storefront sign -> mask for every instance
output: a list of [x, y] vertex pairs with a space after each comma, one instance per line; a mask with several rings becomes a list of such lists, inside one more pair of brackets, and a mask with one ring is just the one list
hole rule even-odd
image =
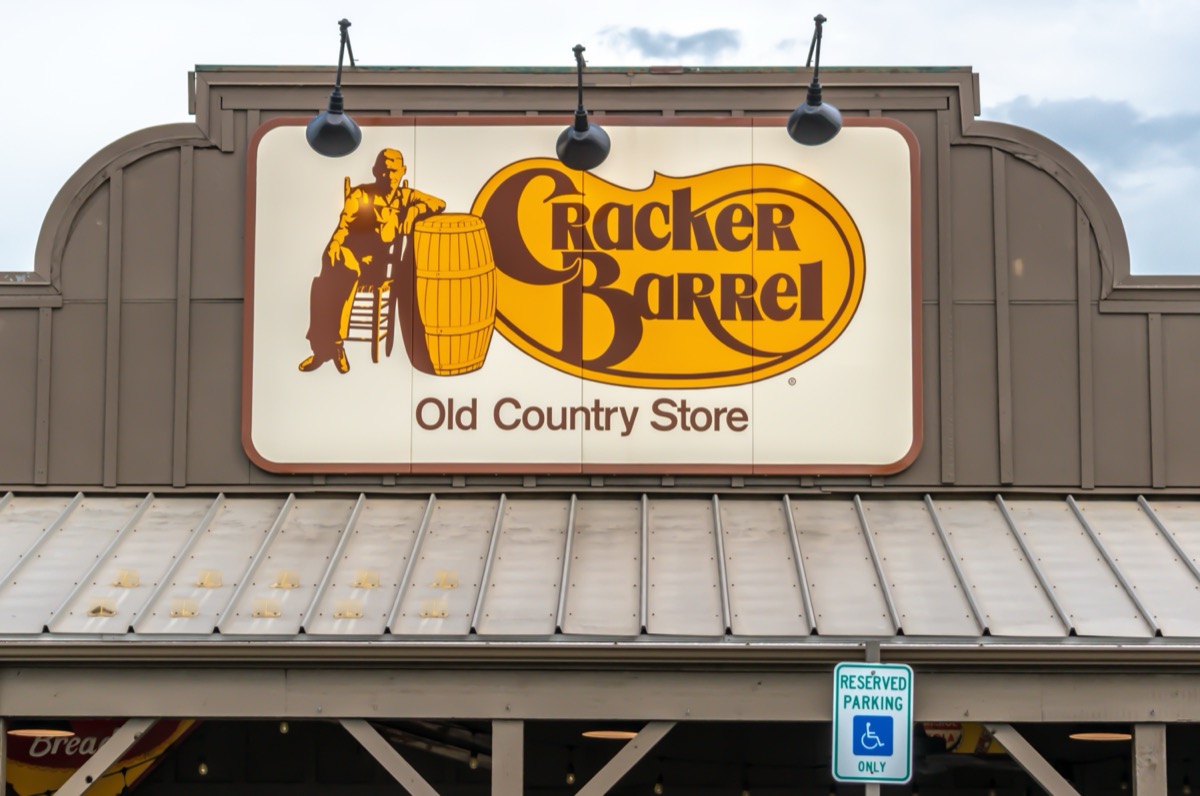
[[908, 129], [883, 119], [852, 120], [833, 143], [812, 149], [793, 144], [776, 120], [714, 119], [652, 125], [605, 119], [614, 154], [594, 172], [573, 171], [549, 156], [561, 124], [526, 119], [366, 119], [362, 146], [348, 158], [324, 159], [307, 148], [302, 120], [278, 120], [259, 129], [251, 150], [248, 204], [244, 443], [254, 462], [269, 470], [303, 472], [580, 472], [883, 473], [901, 470], [915, 458], [921, 440], [916, 145]]
[[905, 664], [839, 663], [834, 671], [833, 775], [837, 781], [907, 783], [912, 776], [912, 714], [913, 674], [911, 668]]
[[[92, 719], [71, 721], [73, 736], [39, 737], [9, 735], [7, 739], [8, 750], [7, 773], [9, 792], [22, 796], [38, 796], [56, 791], [108, 741], [114, 732], [124, 724], [123, 720]], [[88, 796], [117, 796], [132, 789], [194, 726], [194, 721], [160, 720], [132, 745], [128, 750], [88, 787]]]

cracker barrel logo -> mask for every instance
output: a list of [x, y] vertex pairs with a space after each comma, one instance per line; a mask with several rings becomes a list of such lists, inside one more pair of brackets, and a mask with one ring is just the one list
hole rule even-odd
[[496, 266], [496, 329], [517, 348], [547, 365], [590, 380], [639, 387], [709, 387], [749, 383], [787, 371], [827, 350], [845, 329], [859, 306], [865, 278], [864, 246], [852, 217], [831, 193], [807, 176], [776, 165], [738, 165], [680, 178], [657, 174], [648, 188], [629, 189], [540, 158], [513, 163], [496, 173], [479, 192], [471, 211], [488, 229]]
[[470, 213], [447, 213], [445, 201], [409, 186], [403, 155], [390, 147], [378, 153], [371, 182], [355, 186], [345, 177], [343, 208], [310, 289], [308, 342], [312, 353], [298, 364], [307, 373], [330, 361], [340, 374], [350, 370], [345, 340], [370, 341], [372, 362], [391, 354], [398, 336], [414, 369], [447, 377], [477, 370], [484, 364], [494, 328], [520, 350], [546, 365], [589, 380], [636, 387], [693, 388], [743, 384], [774, 376], [817, 356], [835, 342], [857, 311], [865, 278], [864, 246], [853, 218], [827, 189], [804, 175], [776, 165], [739, 165], [682, 178], [658, 175], [646, 189], [629, 189], [541, 158], [514, 162], [493, 175], [478, 193]]

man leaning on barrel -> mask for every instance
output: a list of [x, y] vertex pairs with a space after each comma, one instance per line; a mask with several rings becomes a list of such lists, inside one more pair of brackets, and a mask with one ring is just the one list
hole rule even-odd
[[313, 353], [299, 364], [300, 371], [309, 372], [332, 360], [339, 373], [348, 373], [349, 363], [344, 348], [355, 292], [367, 288], [380, 289], [386, 279], [394, 278], [401, 258], [412, 259], [412, 230], [418, 219], [444, 211], [445, 201], [408, 187], [403, 156], [397, 149], [385, 148], [379, 154], [373, 168], [374, 182], [351, 187], [349, 177], [344, 182], [344, 203], [337, 228], [323, 254], [320, 273], [313, 279], [310, 294], [310, 322], [307, 337]]

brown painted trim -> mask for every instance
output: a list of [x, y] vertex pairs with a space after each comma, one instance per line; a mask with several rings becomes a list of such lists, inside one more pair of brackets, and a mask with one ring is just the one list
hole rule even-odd
[[175, 350], [172, 461], [172, 485], [179, 488], [186, 485], [189, 401], [191, 288], [192, 274], [193, 199], [194, 181], [194, 146], [186, 145], [180, 148], [177, 237]]
[[1012, 484], [1014, 480], [1013, 429], [1013, 401], [1009, 273], [1007, 201], [1006, 164], [1007, 155], [993, 148], [991, 157], [993, 242], [995, 285], [995, 314], [997, 342], [997, 392], [1000, 484]]
[[1165, 386], [1162, 314], [1152, 313], [1147, 316], [1148, 329], [1149, 391], [1151, 459], [1151, 479], [1153, 488], [1161, 488], [1167, 485], [1166, 464], [1166, 450], [1167, 438], [1165, 414]]
[[123, 229], [123, 180], [124, 172], [123, 168], [114, 172], [109, 181], [109, 193], [107, 253], [106, 338], [103, 449], [103, 485], [107, 487], [115, 486], [117, 482], [118, 438], [120, 372], [120, 327], [122, 303]]
[[37, 362], [35, 415], [34, 483], [40, 485], [48, 484], [49, 434], [49, 425], [51, 401], [51, 378], [53, 313], [50, 308], [39, 308], [37, 347]]
[[234, 143], [235, 131], [235, 126], [234, 111], [230, 109], [221, 108], [220, 112], [220, 126], [221, 130], [219, 144], [220, 150], [225, 153], [232, 153], [235, 149]]
[[1076, 257], [1077, 281], [1078, 349], [1080, 404], [1080, 464], [1081, 486], [1087, 489], [1095, 487], [1095, 441], [1093, 353], [1091, 286], [1091, 226], [1081, 206], [1076, 205]]
[[48, 209], [41, 226], [35, 252], [35, 267], [39, 278], [48, 279], [57, 291], [61, 289], [61, 264], [70, 231], [78, 213], [86, 202], [113, 174], [131, 163], [156, 152], [189, 144], [198, 147], [209, 147], [211, 143], [196, 124], [187, 123], [151, 127], [121, 138], [96, 153], [65, 182]]
[[1140, 300], [1129, 300], [1126, 294], [1120, 297], [1114, 295], [1108, 299], [1099, 301], [1097, 309], [1102, 314], [1140, 314], [1144, 315], [1153, 313], [1165, 315], [1178, 314], [1184, 314], [1195, 315], [1200, 314], [1200, 300], [1190, 299], [1181, 301], [1147, 296]]
[[[54, 289], [39, 283], [17, 285], [9, 284], [0, 284], [0, 309], [39, 308], [58, 308], [63, 306], [63, 299], [61, 294]], [[0, 274], [1, 278], [8, 274]]]
[[950, 177], [950, 111], [938, 111], [937, 116], [937, 230], [938, 252], [937, 257], [938, 291], [940, 412], [941, 426], [941, 482], [954, 483], [956, 479], [955, 433], [954, 356], [954, 302], [953, 283], [951, 182]]
[[[911, 223], [911, 312], [913, 377], [912, 392], [913, 411], [911, 448], [898, 460], [878, 465], [811, 464], [805, 465], [702, 464], [552, 463], [453, 462], [385, 463], [277, 463], [266, 458], [255, 448], [251, 435], [253, 354], [254, 232], [258, 148], [264, 135], [277, 127], [306, 125], [310, 117], [278, 117], [261, 124], [250, 138], [247, 164], [244, 251], [244, 307], [241, 432], [243, 447], [252, 464], [265, 471], [289, 474], [380, 474], [392, 476], [399, 474], [606, 474], [793, 475], [890, 475], [908, 468], [920, 454], [923, 443], [923, 368], [921, 314], [921, 194], [919, 142], [910, 128], [895, 119], [880, 117], [847, 117], [843, 123], [848, 127], [883, 127], [899, 133], [909, 146]], [[428, 116], [359, 117], [356, 121], [363, 126], [394, 127], [438, 126], [563, 126], [570, 123], [571, 116]], [[685, 116], [655, 117], [604, 115], [604, 125], [680, 127], [764, 127], [781, 125], [783, 116]]]

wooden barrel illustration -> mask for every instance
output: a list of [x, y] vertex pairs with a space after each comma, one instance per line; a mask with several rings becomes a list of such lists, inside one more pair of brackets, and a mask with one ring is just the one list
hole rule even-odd
[[479, 369], [485, 361], [494, 326], [496, 302], [495, 266], [490, 242], [483, 219], [469, 214], [445, 213], [419, 220], [414, 227], [415, 276], [417, 305], [434, 374], [451, 375], [466, 373]]

